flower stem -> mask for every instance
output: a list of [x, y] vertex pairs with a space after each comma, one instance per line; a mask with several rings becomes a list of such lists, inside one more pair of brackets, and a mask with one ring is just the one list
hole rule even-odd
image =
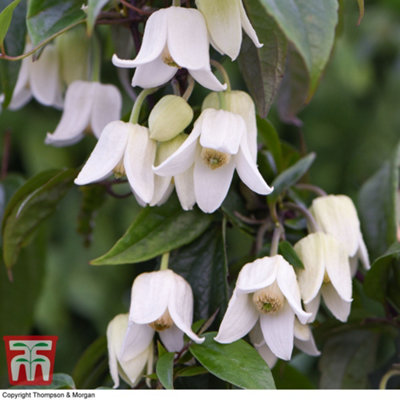
[[285, 203], [285, 207], [296, 210], [303, 214], [306, 219], [307, 219], [307, 223], [309, 227], [309, 230], [311, 233], [320, 232], [321, 230], [311, 213], [304, 206], [294, 203], [288, 202], [290, 203]]
[[179, 7], [181, 6], [181, 0], [172, 0], [172, 6]]
[[95, 34], [93, 34], [91, 38], [90, 58], [91, 76], [91, 80], [94, 82], [100, 82], [101, 57], [100, 46]]
[[311, 184], [307, 184], [299, 183], [295, 186], [299, 189], [303, 190], [307, 190], [313, 192], [319, 196], [323, 197], [328, 195], [327, 194], [322, 188]]
[[129, 122], [133, 124], [137, 124], [138, 122], [141, 109], [143, 103], [146, 97], [151, 94], [158, 90], [158, 86], [157, 88], [146, 89], [141, 92], [138, 96], [136, 100], [132, 109], [130, 117]]
[[189, 75], [188, 78], [188, 85], [182, 97], [183, 97], [187, 102], [190, 97], [193, 91], [195, 82], [193, 78]]
[[273, 233], [270, 251], [270, 256], [272, 257], [278, 254], [278, 248], [280, 239], [283, 232], [283, 228], [281, 224], [280, 223], [276, 223]]
[[398, 375], [400, 375], [400, 369], [392, 369], [388, 371], [382, 378], [379, 385], [379, 389], [386, 389], [387, 385], [388, 382], [391, 377]]
[[168, 268], [169, 263], [169, 259], [170, 253], [168, 252], [163, 254], [161, 259], [160, 270], [167, 270]]
[[222, 64], [218, 62], [215, 60], [210, 60], [211, 65], [213, 65], [221, 74], [223, 78], [225, 83], [226, 83], [227, 87], [226, 91], [230, 92], [231, 90], [231, 85], [228, 73], [222, 65]]

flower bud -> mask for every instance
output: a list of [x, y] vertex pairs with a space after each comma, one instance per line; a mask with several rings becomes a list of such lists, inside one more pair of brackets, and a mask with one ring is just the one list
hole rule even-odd
[[167, 95], [162, 98], [155, 106], [150, 113], [148, 123], [149, 121], [150, 138], [154, 140], [163, 141], [171, 140], [184, 130], [190, 123], [193, 117], [193, 110], [186, 101], [181, 97], [173, 95]]

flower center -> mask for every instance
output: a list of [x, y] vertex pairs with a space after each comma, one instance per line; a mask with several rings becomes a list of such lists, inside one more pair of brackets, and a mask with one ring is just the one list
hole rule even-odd
[[182, 68], [177, 64], [176, 64], [171, 55], [167, 47], [166, 46], [162, 52], [161, 56], [164, 63], [171, 67]]
[[125, 172], [124, 164], [122, 159], [116, 166], [113, 170], [114, 174], [117, 179], [124, 177], [126, 173]]
[[278, 311], [283, 307], [284, 301], [284, 297], [281, 291], [275, 281], [273, 284], [265, 288], [261, 289], [257, 291], [253, 294], [253, 302], [257, 308], [259, 312], [266, 314], [270, 313], [274, 313]]
[[323, 283], [327, 284], [331, 282], [331, 281], [326, 271], [325, 270], [323, 281]]
[[149, 324], [150, 327], [159, 332], [167, 329], [172, 327], [173, 323], [173, 321], [169, 313], [168, 308], [161, 317]]
[[201, 152], [201, 157], [205, 162], [209, 168], [214, 169], [212, 170], [219, 168], [228, 163], [229, 163], [231, 157], [230, 154], [223, 153], [213, 149], [207, 148], [203, 148]]

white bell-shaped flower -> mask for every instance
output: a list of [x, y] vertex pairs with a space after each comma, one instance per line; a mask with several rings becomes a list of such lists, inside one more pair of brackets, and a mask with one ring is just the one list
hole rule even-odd
[[264, 195], [271, 193], [273, 189], [268, 186], [259, 172], [255, 160], [250, 152], [245, 121], [240, 115], [225, 110], [205, 109], [201, 114], [195, 124], [192, 132], [176, 152], [154, 169], [155, 173], [162, 176], [175, 176], [193, 168], [194, 195], [197, 203], [201, 210], [207, 213], [212, 213], [221, 205], [227, 194], [230, 186], [234, 171], [236, 169], [242, 181], [254, 192]]
[[221, 343], [231, 343], [241, 338], [251, 331], [258, 321], [261, 329], [264, 340], [271, 351], [279, 358], [289, 361], [293, 348], [295, 315], [304, 325], [312, 315], [302, 310], [300, 292], [293, 267], [280, 255], [271, 257], [263, 257], [245, 265], [240, 272], [233, 294], [215, 340]]
[[150, 342], [149, 346], [134, 358], [126, 359], [122, 359], [121, 354], [122, 345], [127, 331], [129, 314], [119, 314], [108, 324], [107, 331], [107, 342], [110, 374], [114, 383], [114, 388], [119, 387], [119, 376], [132, 387], [135, 387], [141, 378], [147, 364], [147, 374], [151, 373], [153, 361], [153, 343]]
[[122, 98], [120, 92], [115, 86], [107, 84], [102, 84], [98, 82], [76, 81], [67, 87], [64, 109], [61, 119], [53, 134], [48, 133], [45, 142], [54, 146], [66, 146], [71, 145], [79, 141], [84, 136], [84, 132], [88, 127], [98, 139], [102, 131], [108, 123], [119, 119], [122, 105]]
[[132, 82], [132, 86], [139, 86], [143, 88], [151, 88], [159, 86], [169, 81], [175, 74], [179, 68], [186, 68], [194, 79], [208, 89], [218, 91], [224, 90], [227, 86], [221, 84], [211, 71], [209, 55], [209, 45], [207, 29], [203, 16], [198, 10], [188, 8], [172, 6], [155, 12], [150, 16], [146, 24], [142, 44], [139, 52], [134, 60], [123, 60], [114, 55], [111, 62], [118, 67], [127, 68], [136, 68]]
[[126, 175], [133, 192], [140, 202], [145, 203], [149, 203], [153, 197], [154, 185], [154, 175], [152, 169], [156, 148], [155, 142], [150, 139], [148, 129], [137, 124], [128, 123], [120, 121], [112, 121], [104, 128], [94, 149], [75, 181], [76, 185], [84, 185], [103, 180], [109, 176], [114, 172], [119, 175]]
[[128, 330], [125, 337], [121, 355], [122, 359], [127, 360], [136, 357], [144, 351], [152, 341], [155, 332], [157, 331], [163, 344], [169, 352], [175, 352], [181, 350], [184, 345], [184, 334], [197, 343], [201, 343], [205, 340], [196, 335], [191, 329], [193, 314], [193, 295], [190, 285], [180, 276], [170, 270], [164, 270], [140, 274], [135, 280], [132, 287]]
[[320, 297], [322, 296], [327, 307], [337, 319], [343, 322], [347, 320], [350, 311], [352, 299], [352, 282], [348, 254], [344, 246], [339, 242], [332, 235], [320, 232], [310, 234], [295, 244], [294, 248], [304, 265], [304, 269], [298, 271], [298, 280], [302, 298], [307, 311], [311, 312], [313, 316], [310, 321], [314, 320], [318, 311], [320, 302]]
[[222, 54], [227, 54], [234, 61], [239, 54], [242, 41], [242, 27], [258, 49], [262, 46], [258, 39], [257, 35], [248, 18], [245, 10], [243, 6], [242, 0], [196, 0], [196, 6], [201, 11], [204, 16], [211, 39], [211, 43], [216, 50]]
[[330, 234], [344, 246], [349, 256], [354, 259], [353, 265], [357, 266], [358, 259], [360, 259], [365, 269], [370, 269], [370, 263], [367, 249], [362, 236], [360, 228], [360, 223], [355, 206], [351, 199], [347, 196], [343, 195], [328, 195], [314, 199], [310, 211], [321, 229], [325, 232]]

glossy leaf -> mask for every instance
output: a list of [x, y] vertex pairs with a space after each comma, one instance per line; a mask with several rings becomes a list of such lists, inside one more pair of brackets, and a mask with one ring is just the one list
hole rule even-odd
[[51, 384], [50, 385], [26, 386], [22, 385], [14, 386], [11, 388], [18, 389], [30, 389], [28, 390], [37, 389], [76, 389], [75, 383], [74, 382], [71, 376], [68, 375], [63, 373], [56, 373], [54, 374], [53, 375], [53, 379]]
[[192, 344], [189, 349], [193, 356], [211, 373], [221, 379], [241, 388], [248, 389], [275, 389], [275, 384], [270, 369], [255, 349], [244, 340], [240, 340], [230, 344], [223, 344], [217, 343], [214, 339], [216, 332], [211, 332], [204, 335], [206, 339], [203, 344]]
[[26, 242], [39, 225], [43, 221], [54, 212], [58, 203], [65, 195], [71, 186], [76, 175], [76, 170], [72, 169], [65, 170], [47, 171], [36, 176], [27, 181], [15, 194], [10, 201], [6, 209], [4, 214], [2, 234], [3, 238], [3, 257], [6, 265], [9, 269], [16, 263], [20, 249]]
[[175, 197], [166, 204], [160, 207], [148, 207], [143, 209], [137, 216], [122, 238], [104, 255], [92, 261], [91, 264], [95, 265], [135, 263], [148, 260], [191, 242], [204, 232], [212, 221], [212, 216], [201, 213], [197, 208], [191, 211], [184, 211]]
[[287, 41], [275, 21], [267, 13], [258, 0], [245, 0], [244, 3], [246, 7], [248, 16], [254, 28], [263, 47], [257, 49], [247, 36], [244, 37], [240, 56], [238, 60], [240, 68], [247, 86], [256, 104], [258, 113], [265, 118], [271, 106], [278, 91], [279, 86], [283, 76], [285, 66], [287, 46]]
[[271, 153], [274, 159], [275, 164], [277, 168], [278, 172], [280, 172], [282, 167], [282, 149], [279, 137], [274, 127], [270, 121], [266, 119], [264, 119], [257, 117], [257, 127], [260, 139], [267, 148]]
[[300, 372], [300, 371], [289, 364], [279, 360], [275, 367], [273, 368], [272, 372], [273, 376], [277, 389], [315, 389], [315, 387], [310, 381], [307, 376]]
[[166, 352], [160, 356], [157, 362], [156, 367], [156, 372], [157, 376], [164, 388], [169, 389], [173, 389], [173, 375], [174, 357], [175, 353]]
[[28, 2], [27, 23], [28, 31], [33, 45], [35, 46], [60, 31], [79, 22], [84, 20], [85, 14], [81, 8], [83, 4], [81, 0], [65, 0], [61, 2], [57, 0], [31, 0]]
[[281, 241], [279, 244], [279, 253], [285, 258], [288, 263], [292, 265], [295, 269], [304, 269], [304, 266], [301, 260], [298, 256], [293, 247], [288, 241]]
[[10, 26], [14, 10], [21, 0], [15, 0], [12, 2], [1, 11], [0, 16], [0, 47], [4, 46], [3, 45], [4, 39]]
[[208, 372], [204, 367], [200, 366], [195, 366], [191, 367], [185, 367], [176, 371], [175, 376], [176, 378], [181, 377], [191, 377], [201, 375], [208, 373]]
[[104, 6], [108, 3], [109, 0], [88, 0], [87, 19], [87, 31], [90, 36], [92, 32], [95, 25], [96, 19], [99, 14]]

